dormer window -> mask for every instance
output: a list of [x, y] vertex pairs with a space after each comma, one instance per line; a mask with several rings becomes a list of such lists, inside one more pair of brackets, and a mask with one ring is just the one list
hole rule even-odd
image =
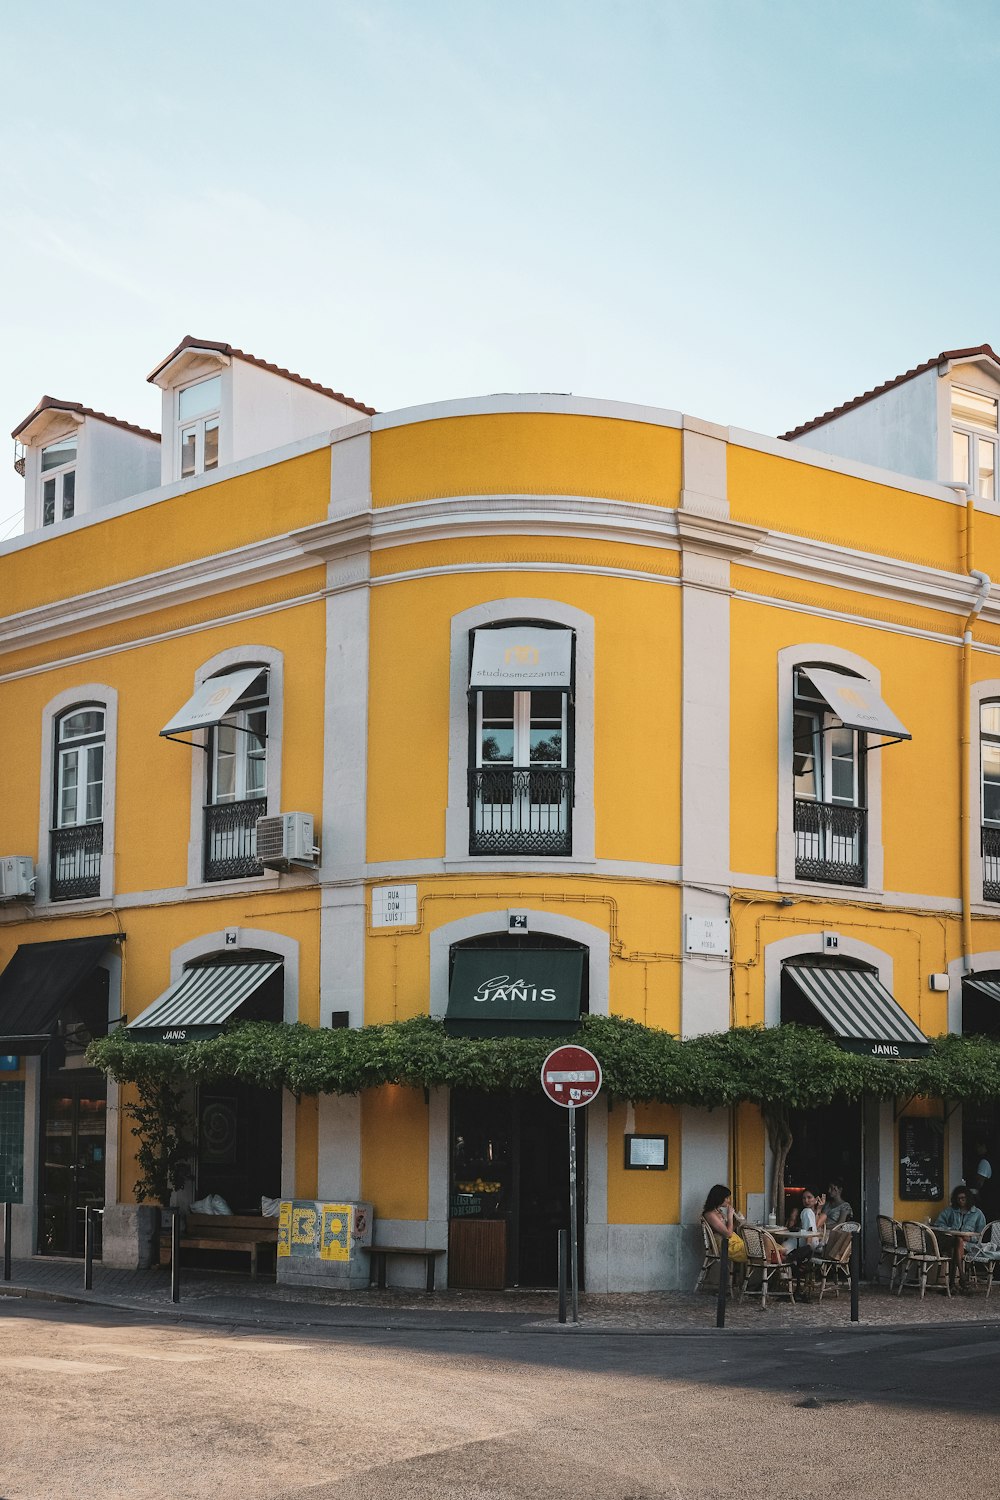
[[181, 388], [177, 394], [179, 457], [179, 472], [183, 479], [217, 468], [219, 461], [219, 442], [222, 378], [218, 375]]
[[956, 482], [972, 486], [975, 494], [980, 498], [992, 501], [997, 498], [998, 439], [998, 398], [954, 385], [951, 390], [951, 402], [953, 453], [953, 477]]
[[57, 519], [69, 519], [74, 515], [77, 453], [77, 440], [74, 436], [44, 447], [41, 452], [42, 526], [53, 525]]

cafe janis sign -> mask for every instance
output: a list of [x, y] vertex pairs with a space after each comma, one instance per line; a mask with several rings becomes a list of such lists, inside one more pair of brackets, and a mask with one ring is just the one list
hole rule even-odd
[[453, 951], [447, 1021], [496, 1024], [523, 1023], [576, 1022], [580, 1013], [584, 954], [582, 949], [506, 948], [459, 948]]

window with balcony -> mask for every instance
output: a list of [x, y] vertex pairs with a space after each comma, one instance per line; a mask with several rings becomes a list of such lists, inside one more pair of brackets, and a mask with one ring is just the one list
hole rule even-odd
[[979, 498], [993, 501], [997, 499], [998, 439], [998, 400], [988, 394], [952, 386], [951, 400], [953, 460], [952, 467], [954, 481], [970, 486]]
[[983, 873], [983, 901], [1000, 902], [1000, 701], [984, 702], [980, 708], [981, 804], [981, 842]]
[[847, 725], [834, 711], [809, 674], [808, 668], [797, 668], [794, 679], [793, 745], [795, 872], [797, 878], [851, 885], [865, 885], [866, 873], [867, 811], [865, 804], [865, 747], [862, 734]]
[[56, 723], [54, 781], [54, 823], [50, 837], [50, 894], [52, 901], [98, 896], [101, 888], [101, 863], [104, 838], [105, 746], [106, 731], [105, 710], [101, 705], [81, 705], [62, 715]]
[[222, 377], [218, 375], [182, 388], [177, 393], [179, 473], [182, 478], [191, 477], [219, 467], [220, 414], [222, 391]]
[[40, 456], [40, 471], [42, 526], [51, 526], [57, 521], [71, 518], [75, 511], [75, 498], [77, 447], [76, 436], [43, 447]]
[[[208, 794], [204, 814], [204, 880], [213, 881], [260, 875], [264, 869], [256, 855], [256, 822], [267, 810], [268, 671], [260, 669], [228, 710], [209, 730], [208, 751]], [[226, 675], [212, 680], [222, 690], [226, 684]]]
[[473, 631], [470, 688], [470, 764], [469, 768], [470, 854], [539, 856], [572, 854], [573, 789], [571, 689], [573, 632], [534, 622]]

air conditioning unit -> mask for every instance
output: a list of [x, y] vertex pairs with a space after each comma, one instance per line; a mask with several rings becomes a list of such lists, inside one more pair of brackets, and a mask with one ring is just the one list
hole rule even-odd
[[314, 843], [314, 821], [312, 815], [299, 811], [258, 818], [256, 825], [256, 854], [265, 866], [282, 870], [292, 864], [314, 866], [320, 852]]
[[33, 861], [29, 856], [0, 856], [0, 901], [10, 901], [34, 896], [35, 880]]

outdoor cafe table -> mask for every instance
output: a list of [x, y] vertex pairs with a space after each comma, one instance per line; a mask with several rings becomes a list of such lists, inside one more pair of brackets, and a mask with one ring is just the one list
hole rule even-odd
[[962, 1230], [943, 1227], [928, 1221], [926, 1225], [937, 1237], [947, 1238], [953, 1277], [957, 1277], [958, 1265], [958, 1250], [961, 1242], [977, 1241], [981, 1239], [980, 1231]]

